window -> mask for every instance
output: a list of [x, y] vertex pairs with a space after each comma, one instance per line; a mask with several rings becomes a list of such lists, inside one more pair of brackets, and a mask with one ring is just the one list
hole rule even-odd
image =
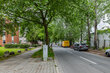
[[3, 42], [4, 45], [6, 43], [4, 39]]

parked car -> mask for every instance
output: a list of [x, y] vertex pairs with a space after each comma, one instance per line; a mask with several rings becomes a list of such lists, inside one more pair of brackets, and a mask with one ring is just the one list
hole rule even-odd
[[88, 50], [88, 46], [84, 43], [80, 44], [79, 43], [75, 43], [73, 47], [74, 50], [80, 51], [84, 50], [87, 51]]
[[110, 49], [107, 49], [105, 53], [105, 55], [109, 57], [110, 55]]

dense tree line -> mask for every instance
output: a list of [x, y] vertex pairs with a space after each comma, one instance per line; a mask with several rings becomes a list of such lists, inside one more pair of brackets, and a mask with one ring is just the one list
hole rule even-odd
[[[21, 28], [22, 33], [26, 32], [26, 38], [30, 41], [35, 41], [39, 39], [41, 40], [45, 40], [45, 42], [48, 46], [49, 45], [49, 41], [52, 42], [58, 41], [61, 40], [69, 40], [70, 42], [74, 42], [79, 40], [80, 37], [81, 43], [85, 38], [87, 41], [90, 48], [91, 34], [90, 35], [91, 30], [91, 27], [94, 27], [95, 32], [94, 33], [94, 45], [97, 50], [97, 26], [100, 21], [104, 16], [106, 14], [107, 14], [109, 18], [110, 10], [110, 1], [108, 0], [32, 0], [1, 0], [0, 3], [0, 13], [6, 14], [5, 15], [5, 17], [12, 21], [12, 25], [20, 26]], [[2, 21], [1, 18], [0, 21]], [[31, 36], [32, 38], [32, 39], [30, 38]], [[44, 33], [45, 35], [42, 34]], [[2, 29], [1, 27], [0, 29]], [[33, 33], [33, 37], [32, 35]], [[108, 21], [109, 23], [109, 20]], [[43, 30], [40, 30], [41, 29]]]

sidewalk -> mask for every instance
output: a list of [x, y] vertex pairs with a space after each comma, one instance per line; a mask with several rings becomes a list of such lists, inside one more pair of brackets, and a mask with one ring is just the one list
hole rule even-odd
[[44, 61], [37, 61], [37, 59], [31, 58], [31, 55], [36, 51], [40, 50], [40, 48], [37, 48], [31, 51], [29, 51], [20, 55], [14, 57], [4, 61], [0, 62], [0, 73], [57, 73], [56, 66], [54, 61], [42, 62]]
[[102, 56], [106, 57], [104, 48], [103, 50], [96, 50], [90, 49], [86, 52], [90, 53]]

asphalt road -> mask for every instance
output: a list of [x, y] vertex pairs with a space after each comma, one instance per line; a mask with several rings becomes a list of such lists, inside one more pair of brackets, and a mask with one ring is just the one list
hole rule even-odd
[[86, 52], [82, 52], [74, 51], [73, 49], [67, 48], [57, 47], [53, 47], [56, 57], [56, 59], [58, 62], [59, 67], [61, 68], [64, 73], [110, 73], [110, 58], [108, 57], [104, 57], [92, 54]]

